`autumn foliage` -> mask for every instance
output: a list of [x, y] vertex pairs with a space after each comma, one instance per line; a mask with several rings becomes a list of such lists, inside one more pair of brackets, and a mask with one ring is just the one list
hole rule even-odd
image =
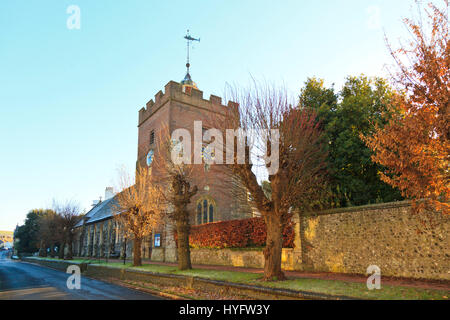
[[[191, 227], [190, 239], [189, 241], [192, 248], [235, 248], [258, 247], [265, 246], [266, 238], [266, 226], [263, 218], [257, 217], [248, 219], [225, 221], [207, 224]], [[293, 222], [288, 222], [284, 228], [283, 235], [283, 248], [294, 248], [294, 235]]]
[[445, 214], [449, 214], [450, 180], [449, 163], [450, 145], [449, 139], [450, 135], [450, 41], [448, 31], [448, 0], [444, 0], [446, 8], [442, 9], [430, 4], [429, 9], [425, 10], [428, 24], [423, 25], [422, 21], [404, 20], [412, 36], [408, 46], [391, 52], [400, 72], [394, 78], [402, 93], [397, 98], [396, 105], [401, 111], [399, 116], [391, 119], [387, 126], [379, 129], [373, 137], [366, 138], [366, 143], [374, 152], [373, 160], [387, 168], [381, 175], [382, 180], [399, 189], [405, 197], [414, 200], [414, 208], [418, 211], [425, 209], [433, 209], [441, 211]]
[[144, 237], [148, 236], [158, 225], [162, 223], [161, 212], [161, 198], [159, 190], [152, 182], [151, 177], [151, 171], [143, 167], [138, 167], [136, 172], [134, 180], [124, 171], [121, 172], [120, 179], [120, 186], [121, 192], [115, 196], [114, 204], [112, 206], [114, 218], [122, 228], [125, 237], [133, 240], [133, 266], [139, 266], [142, 264], [141, 253], [141, 247]]

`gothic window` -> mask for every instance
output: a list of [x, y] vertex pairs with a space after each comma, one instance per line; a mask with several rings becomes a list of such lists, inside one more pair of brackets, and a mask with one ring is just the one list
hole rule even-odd
[[197, 217], [196, 222], [197, 220], [197, 224], [203, 224], [210, 223], [214, 222], [214, 215], [216, 210], [216, 206], [215, 201], [210, 198], [211, 197], [205, 197], [207, 198], [202, 198], [198, 200], [197, 205], [197, 209], [196, 213]]
[[200, 224], [201, 224], [202, 216], [202, 206], [200, 202], [199, 202], [197, 206], [197, 223]]
[[208, 206], [208, 202], [209, 201], [205, 200], [203, 202], [203, 223], [208, 223], [208, 210], [207, 212]]
[[212, 204], [210, 204], [209, 207], [209, 222], [213, 222], [214, 220], [214, 208]]

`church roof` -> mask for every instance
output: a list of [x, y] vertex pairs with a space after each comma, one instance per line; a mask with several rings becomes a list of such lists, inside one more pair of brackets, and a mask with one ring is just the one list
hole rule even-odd
[[82, 220], [77, 223], [75, 227], [81, 227], [82, 225], [86, 225], [104, 220], [108, 219], [113, 217], [114, 214], [112, 210], [113, 207], [116, 203], [115, 197], [108, 199], [99, 203], [95, 206], [86, 214]]

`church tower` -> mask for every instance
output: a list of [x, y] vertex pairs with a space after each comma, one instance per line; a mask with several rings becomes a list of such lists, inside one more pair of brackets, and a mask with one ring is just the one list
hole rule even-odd
[[[194, 121], [202, 121], [205, 125], [216, 113], [223, 114], [229, 108], [238, 107], [233, 101], [224, 106], [220, 97], [212, 95], [207, 99], [203, 99], [203, 92], [199, 90], [196, 84], [192, 79], [190, 73], [189, 52], [188, 54], [186, 77], [180, 83], [171, 81], [165, 85], [164, 91], [159, 91], [152, 100], [148, 101], [145, 107], [139, 111], [138, 134], [138, 151], [137, 164], [141, 166], [151, 166], [154, 155], [158, 152], [157, 148], [158, 144], [156, 140], [163, 128], [168, 129], [170, 133], [179, 128], [187, 129], [194, 138]], [[252, 216], [252, 208], [248, 202], [243, 203], [242, 199], [247, 197], [235, 197], [236, 181], [225, 171], [225, 165], [214, 165], [210, 167], [205, 165], [203, 170], [192, 179], [191, 185], [196, 185], [199, 191], [193, 198], [188, 208], [193, 213], [190, 218], [192, 226], [220, 221], [248, 218]], [[161, 239], [162, 246], [168, 247], [169, 235], [165, 239]], [[200, 41], [188, 35], [184, 38], [188, 39], [188, 51], [190, 41]], [[166, 249], [165, 258], [168, 259]], [[191, 146], [195, 145], [192, 140]], [[210, 128], [201, 128], [205, 130]]]
[[[188, 129], [193, 140], [194, 134], [194, 121], [201, 121], [205, 124], [217, 113], [224, 113], [225, 109], [236, 107], [236, 103], [230, 102], [224, 106], [220, 97], [212, 95], [207, 99], [203, 99], [203, 92], [193, 86], [171, 81], [165, 85], [164, 92], [160, 91], [139, 112], [138, 133], [138, 157], [137, 161], [140, 166], [151, 166], [153, 158], [157, 151], [159, 133], [166, 127], [170, 133], [177, 129]], [[231, 181], [229, 175], [224, 170], [225, 165], [213, 165], [209, 167], [205, 165], [204, 170], [195, 177], [191, 185], [197, 185], [199, 190], [196, 196], [192, 199], [191, 209], [197, 213], [191, 220], [191, 224], [195, 225], [225, 220], [240, 219], [252, 216], [251, 209], [243, 207], [232, 193], [235, 187], [235, 182]], [[194, 144], [192, 139], [192, 155]], [[211, 129], [203, 127], [203, 130]]]

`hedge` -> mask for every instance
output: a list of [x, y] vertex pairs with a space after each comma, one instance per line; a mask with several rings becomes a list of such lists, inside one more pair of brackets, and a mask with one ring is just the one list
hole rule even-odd
[[[224, 221], [212, 223], [191, 227], [190, 238], [190, 246], [194, 248], [234, 248], [257, 247], [261, 247], [265, 246], [266, 234], [266, 226], [263, 218], [257, 217], [248, 219]], [[294, 234], [293, 223], [289, 222], [286, 226], [283, 233], [283, 248], [294, 248]]]

